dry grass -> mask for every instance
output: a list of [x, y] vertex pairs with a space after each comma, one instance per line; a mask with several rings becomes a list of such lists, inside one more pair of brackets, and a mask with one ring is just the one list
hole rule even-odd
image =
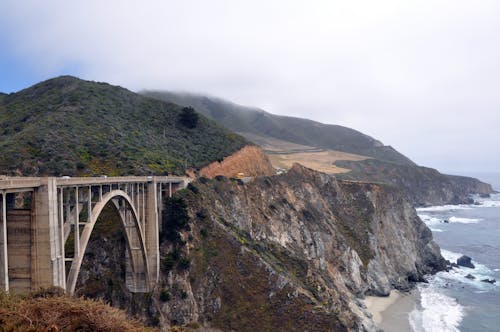
[[310, 146], [298, 144], [283, 140], [278, 139], [271, 137], [248, 133], [238, 133], [261, 146], [267, 154], [271, 163], [274, 168], [290, 169], [294, 163], [298, 163], [315, 170], [329, 174], [344, 173], [349, 172], [349, 169], [335, 166], [334, 162], [340, 160], [356, 161], [368, 159], [370, 157], [333, 150], [328, 150]]
[[239, 134], [262, 147], [265, 150], [271, 152], [275, 152], [297, 150], [306, 150], [317, 149], [317, 148], [310, 146], [299, 144], [293, 143], [288, 141], [282, 140], [276, 138], [265, 136], [249, 133], [244, 133], [240, 132]]
[[294, 163], [299, 163], [309, 168], [322, 172], [330, 174], [349, 172], [349, 169], [338, 167], [334, 165], [334, 162], [338, 160], [348, 160], [357, 161], [366, 159], [369, 157], [332, 150], [327, 150], [319, 152], [303, 152], [280, 154], [269, 154], [268, 156], [274, 168], [290, 169]]
[[14, 296], [1, 292], [0, 295], [0, 331], [7, 331], [101, 331], [117, 332], [126, 331], [153, 331], [143, 326], [137, 321], [129, 319], [124, 311], [110, 306], [101, 301], [90, 300], [81, 298], [72, 298], [65, 296], [57, 295], [45, 297], [22, 297]]

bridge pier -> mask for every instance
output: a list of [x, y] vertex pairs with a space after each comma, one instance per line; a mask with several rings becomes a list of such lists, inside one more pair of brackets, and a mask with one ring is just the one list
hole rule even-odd
[[162, 204], [158, 200], [158, 183], [154, 180], [147, 184], [147, 205], [145, 217], [145, 221], [146, 225], [145, 229], [146, 243], [146, 248], [148, 255], [149, 273], [150, 287], [152, 288], [157, 283], [159, 276], [159, 223], [161, 223], [157, 207]]
[[9, 284], [8, 265], [7, 228], [7, 207], [6, 196], [7, 194], [5, 190], [1, 192], [2, 197], [1, 206], [1, 219], [2, 221], [0, 229], [1, 253], [0, 252], [1, 257], [0, 272], [0, 280], [1, 286], [5, 291], [9, 291]]
[[62, 246], [63, 228], [59, 218], [58, 199], [56, 181], [54, 177], [48, 177], [44, 183], [35, 190], [34, 199], [34, 206], [32, 228], [33, 239], [32, 262], [31, 270], [32, 290], [53, 286], [65, 288], [65, 278], [64, 247]]

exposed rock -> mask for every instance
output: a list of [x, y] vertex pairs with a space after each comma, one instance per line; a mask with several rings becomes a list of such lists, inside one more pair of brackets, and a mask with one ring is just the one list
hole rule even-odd
[[457, 259], [457, 265], [474, 269], [475, 267], [473, 263], [470, 261], [472, 260], [471, 257], [464, 255]]
[[489, 193], [482, 193], [478, 195], [482, 198], [490, 198], [491, 197]]
[[[423, 280], [423, 275], [446, 269], [446, 261], [441, 257], [439, 248], [432, 239], [432, 233], [418, 217], [414, 209], [397, 188], [385, 185], [344, 181], [337, 181], [334, 177], [296, 165], [286, 174], [269, 177], [258, 177], [252, 182], [244, 184], [223, 177], [195, 182], [186, 190], [177, 193], [175, 197], [183, 200], [186, 204], [190, 227], [180, 233], [180, 251], [174, 255], [174, 244], [163, 239], [161, 243], [161, 270], [159, 283], [151, 296], [140, 297], [129, 293], [113, 279], [107, 276], [114, 270], [124, 272], [111, 263], [111, 271], [105, 269], [96, 261], [121, 259], [96, 250], [83, 268], [92, 273], [83, 272], [83, 281], [88, 282], [106, 275], [112, 285], [112, 291], [93, 292], [94, 296], [102, 296], [113, 304], [128, 307], [151, 324], [200, 326], [225, 331], [285, 330], [290, 331], [374, 331], [378, 328], [360, 300], [366, 295], [387, 296], [392, 289], [407, 290], [417, 281]], [[103, 283], [88, 283], [96, 287]], [[82, 288], [79, 294], [85, 294]]]
[[408, 200], [415, 206], [424, 206], [454, 204], [473, 204], [474, 202], [470, 197], [471, 194], [488, 194], [493, 192], [491, 185], [482, 182], [476, 179], [468, 177], [448, 175], [442, 174], [435, 169], [412, 165], [404, 165], [385, 162], [373, 159], [358, 161], [340, 161], [334, 162], [337, 166], [350, 169], [351, 172], [340, 174], [337, 176], [344, 179], [388, 183], [397, 186], [405, 193]]
[[220, 162], [216, 161], [203, 168], [199, 172], [200, 175], [205, 177], [212, 178], [218, 175], [223, 175], [227, 177], [232, 177], [236, 176], [240, 173], [247, 177], [254, 176], [273, 175], [275, 172], [266, 154], [262, 150], [262, 149], [256, 146], [247, 146], [225, 158]]
[[[188, 273], [180, 274], [186, 281], [181, 286], [188, 288], [186, 299], [173, 298], [161, 306], [162, 321], [183, 324], [196, 322], [204, 326], [226, 330], [250, 331], [257, 330], [287, 330], [291, 331], [314, 330], [356, 331], [376, 329], [372, 318], [359, 301], [365, 294], [385, 296], [393, 289], [408, 290], [414, 282], [423, 280], [423, 275], [445, 269], [445, 261], [441, 256], [430, 231], [420, 220], [409, 203], [403, 199], [400, 191], [393, 187], [376, 184], [338, 181], [333, 177], [296, 165], [288, 173], [278, 176], [259, 178], [249, 184], [243, 184], [220, 177], [214, 180], [195, 183], [196, 189], [181, 193], [187, 204], [192, 221], [190, 236], [186, 249], [192, 262]], [[179, 273], [174, 283], [172, 271], [162, 277], [164, 287], [172, 288], [180, 284]], [[178, 315], [180, 308], [189, 315]]]
[[443, 220], [444, 223], [449, 223], [449, 220]]
[[487, 279], [483, 279], [480, 281], [492, 284], [496, 283], [496, 280], [495, 279], [491, 279], [485, 278]]
[[473, 280], [477, 278], [471, 274], [467, 274], [465, 277], [465, 278]]

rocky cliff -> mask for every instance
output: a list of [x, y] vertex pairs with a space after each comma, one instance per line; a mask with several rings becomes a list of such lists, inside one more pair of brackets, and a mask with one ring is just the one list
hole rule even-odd
[[[421, 281], [424, 275], [444, 268], [444, 261], [430, 231], [417, 216], [410, 203], [405, 200], [397, 188], [385, 185], [343, 181], [337, 181], [334, 177], [296, 165], [285, 175], [256, 178], [247, 184], [219, 176], [211, 180], [201, 178], [166, 202], [161, 239], [161, 272], [160, 283], [151, 295], [140, 296], [128, 294], [118, 280], [123, 280], [123, 266], [112, 262], [122, 256], [108, 253], [116, 237], [105, 236], [106, 228], [99, 230], [99, 241], [92, 245], [82, 271], [79, 293], [105, 298], [112, 303], [144, 318], [147, 323], [165, 326], [182, 325], [195, 328], [201, 326], [224, 331], [359, 331], [376, 329], [373, 321], [360, 300], [367, 294], [385, 296], [393, 289], [407, 290], [415, 281]], [[123, 239], [118, 239], [119, 246], [124, 252]], [[108, 231], [116, 234], [117, 229], [112, 227]]]
[[442, 174], [435, 169], [418, 166], [388, 163], [373, 159], [358, 161], [337, 161], [334, 165], [350, 169], [351, 172], [336, 175], [342, 179], [386, 183], [399, 187], [405, 194], [407, 199], [415, 206], [421, 206], [450, 204], [473, 203], [469, 196], [472, 194], [488, 194], [493, 192], [491, 185], [470, 177], [456, 176]]
[[181, 232], [181, 247], [167, 240], [162, 242], [162, 283], [155, 293], [159, 305], [158, 313], [163, 324], [197, 324], [225, 330], [251, 331], [280, 330], [314, 331], [371, 330], [375, 328], [371, 319], [359, 300], [366, 294], [387, 295], [391, 289], [408, 289], [413, 282], [422, 280], [424, 274], [434, 272], [444, 267], [444, 262], [428, 228], [420, 221], [411, 205], [403, 199], [399, 190], [383, 185], [337, 181], [334, 177], [296, 165], [285, 175], [257, 178], [251, 183], [245, 184], [219, 177], [209, 181], [203, 179], [176, 197], [186, 203], [189, 228]]

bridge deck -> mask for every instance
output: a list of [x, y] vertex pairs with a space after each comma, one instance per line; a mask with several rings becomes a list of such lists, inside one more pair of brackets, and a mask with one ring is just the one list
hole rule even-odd
[[[180, 183], [186, 180], [186, 177], [164, 176], [125, 176], [121, 177], [56, 177], [56, 185], [60, 187], [69, 186], [99, 185], [103, 185], [125, 183], [145, 183], [149, 182], [164, 183]], [[0, 191], [6, 191], [31, 190], [47, 183], [47, 177], [0, 177]]]

